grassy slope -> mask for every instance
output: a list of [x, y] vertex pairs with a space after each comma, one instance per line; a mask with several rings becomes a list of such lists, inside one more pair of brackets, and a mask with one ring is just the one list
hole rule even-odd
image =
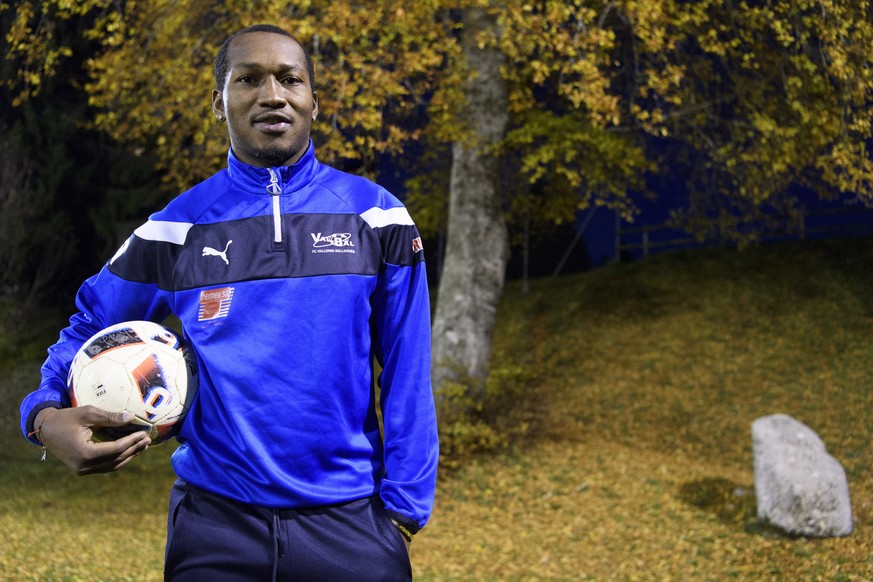
[[[548, 399], [543, 430], [535, 431], [526, 447], [509, 454], [480, 460], [452, 478], [443, 481], [432, 525], [416, 542], [416, 564], [423, 579], [485, 579], [719, 580], [732, 578], [802, 580], [873, 579], [872, 480], [870, 475], [873, 410], [870, 337], [873, 330], [873, 240], [780, 245], [743, 252], [718, 250], [662, 255], [641, 263], [616, 265], [577, 277], [538, 281], [527, 296], [511, 287], [502, 308], [496, 349], [499, 359], [538, 367]], [[789, 413], [815, 429], [848, 472], [857, 530], [852, 537], [832, 540], [785, 540], [755, 524], [750, 428], [754, 418], [777, 412]]]
[[[860, 580], [873, 578], [873, 478], [870, 474], [873, 408], [870, 336], [873, 329], [873, 240], [847, 240], [773, 246], [749, 251], [712, 250], [663, 255], [639, 263], [615, 265], [578, 276], [534, 281], [530, 294], [510, 285], [501, 310], [495, 348], [496, 366], [523, 364], [539, 371], [538, 389], [512, 413], [532, 427], [524, 445], [473, 461], [456, 473], [442, 475], [434, 517], [412, 546], [413, 563], [418, 580], [664, 580], [781, 579]], [[2, 410], [4, 447], [0, 452], [0, 481], [5, 498], [0, 503], [0, 580], [159, 580], [163, 543], [166, 495], [172, 476], [165, 461], [171, 446], [158, 447], [119, 474], [78, 479], [54, 462], [36, 463], [37, 451], [15, 438], [15, 410]], [[856, 529], [851, 537], [825, 540], [785, 539], [755, 523], [750, 426], [756, 417], [777, 412], [789, 413], [816, 430], [849, 475]], [[0, 392], [17, 406], [8, 386], [33, 385], [33, 368], [21, 376], [3, 379]], [[57, 501], [62, 490], [77, 504]]]

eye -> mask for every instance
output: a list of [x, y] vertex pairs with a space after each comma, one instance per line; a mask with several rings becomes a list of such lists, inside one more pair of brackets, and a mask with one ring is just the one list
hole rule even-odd
[[287, 76], [281, 79], [281, 83], [289, 85], [297, 85], [303, 82], [299, 77], [293, 76]]
[[255, 80], [253, 76], [251, 75], [241, 75], [241, 76], [237, 78], [237, 83], [246, 84], [250, 84], [254, 82]]

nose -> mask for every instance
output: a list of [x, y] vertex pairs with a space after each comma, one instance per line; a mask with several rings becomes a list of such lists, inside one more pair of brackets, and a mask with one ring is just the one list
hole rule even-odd
[[284, 91], [282, 85], [274, 76], [268, 76], [261, 87], [259, 98], [259, 100], [263, 105], [274, 106], [281, 106], [285, 104]]

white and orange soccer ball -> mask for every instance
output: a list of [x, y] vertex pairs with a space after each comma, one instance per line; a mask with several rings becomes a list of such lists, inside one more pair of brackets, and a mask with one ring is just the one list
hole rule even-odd
[[154, 444], [168, 440], [177, 433], [190, 407], [198, 387], [198, 373], [195, 355], [188, 345], [174, 332], [159, 324], [146, 321], [129, 321], [111, 326], [97, 333], [85, 342], [74, 358], [68, 378], [68, 390], [73, 406], [91, 405], [113, 412], [127, 411], [131, 413], [133, 427], [95, 431], [95, 438], [99, 440], [111, 440], [135, 430], [147, 430]]

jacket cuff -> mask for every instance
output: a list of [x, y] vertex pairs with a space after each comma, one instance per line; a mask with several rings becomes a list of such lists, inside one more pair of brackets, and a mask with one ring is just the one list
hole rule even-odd
[[42, 442], [37, 439], [34, 433], [35, 431], [34, 422], [39, 412], [48, 408], [54, 408], [59, 409], [64, 407], [60, 402], [54, 401], [45, 401], [35, 406], [28, 415], [26, 423], [26, 438], [31, 442], [38, 445], [42, 445]]
[[421, 527], [416, 521], [402, 514], [392, 510], [386, 509], [387, 512], [391, 518], [399, 523], [413, 535], [420, 531]]

